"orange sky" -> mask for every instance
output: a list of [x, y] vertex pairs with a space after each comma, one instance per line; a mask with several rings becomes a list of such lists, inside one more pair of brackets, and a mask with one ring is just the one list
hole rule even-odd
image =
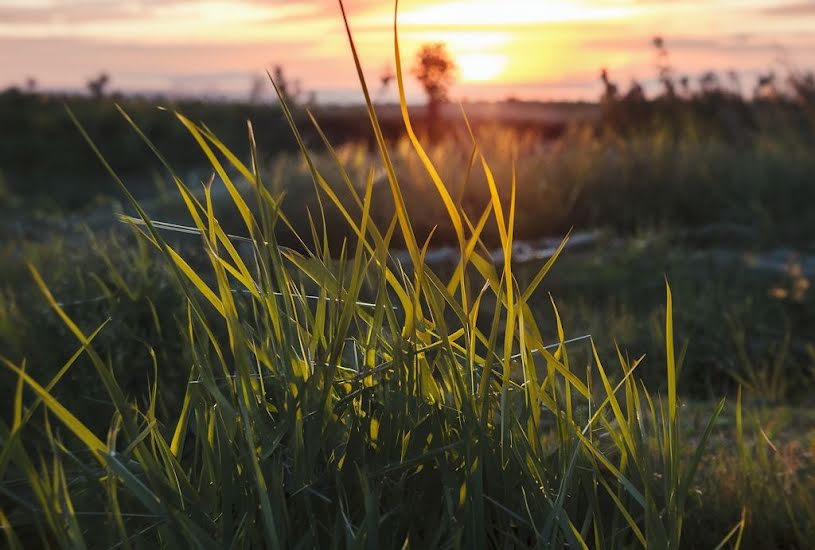
[[[815, 0], [401, 0], [400, 29], [405, 62], [410, 64], [419, 43], [444, 40], [460, 65], [456, 97], [498, 99], [510, 95], [526, 98], [596, 98], [599, 92], [598, 70], [605, 65], [624, 86], [633, 77], [646, 80], [653, 77], [654, 54], [649, 41], [654, 34], [665, 35], [676, 69], [693, 76], [707, 69], [742, 72], [746, 87], [758, 71], [787, 64], [809, 70], [815, 63]], [[114, 87], [126, 91], [247, 96], [254, 77], [276, 62], [284, 65], [288, 73], [324, 100], [355, 100], [355, 76], [336, 0], [0, 0], [0, 85], [22, 82], [31, 75], [45, 88], [80, 89], [86, 79], [103, 70], [111, 74]], [[383, 67], [392, 63], [392, 3], [384, 0], [348, 0], [346, 5], [367, 72], [374, 80]]]

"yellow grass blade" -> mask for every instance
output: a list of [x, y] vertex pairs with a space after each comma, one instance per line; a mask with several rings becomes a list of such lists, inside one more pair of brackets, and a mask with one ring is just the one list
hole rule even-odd
[[364, 74], [353, 37], [343, 1], [339, 0], [340, 7], [349, 43], [360, 83], [364, 96], [371, 123], [385, 168], [390, 189], [400, 227], [407, 247], [414, 265], [419, 265], [419, 249], [412, 226], [407, 214], [407, 210], [390, 156], [381, 129], [365, 79]]
[[179, 113], [176, 113], [176, 116], [188, 130], [204, 152], [215, 170], [226, 187], [229, 194], [237, 208], [251, 236], [254, 237], [256, 230], [257, 224], [251, 211], [222, 165], [215, 155], [198, 127], [188, 119]]
[[167, 246], [167, 250], [172, 259], [184, 275], [192, 282], [195, 287], [213, 306], [220, 315], [224, 317], [226, 316], [223, 303], [218, 297], [201, 278], [193, 268], [171, 247]]
[[666, 279], [666, 323], [665, 327], [666, 353], [667, 378], [668, 390], [668, 405], [669, 419], [673, 427], [677, 416], [677, 388], [676, 367], [674, 345], [673, 316], [673, 305], [671, 288]]
[[63, 406], [47, 391], [28, 375], [24, 370], [5, 360], [0, 360], [9, 369], [16, 373], [41, 400], [50, 411], [79, 439], [83, 442], [92, 454], [100, 463], [104, 464], [105, 462], [103, 455], [107, 450], [106, 445], [85, 426], [82, 422]]
[[408, 109], [404, 85], [399, 43], [398, 22], [398, 0], [395, 4], [393, 29], [394, 34], [395, 72], [402, 116], [409, 139], [431, 179], [446, 209], [454, 228], [459, 245], [463, 247], [466, 242], [462, 220], [455, 203], [449, 193], [438, 172], [419, 141], [413, 129]]

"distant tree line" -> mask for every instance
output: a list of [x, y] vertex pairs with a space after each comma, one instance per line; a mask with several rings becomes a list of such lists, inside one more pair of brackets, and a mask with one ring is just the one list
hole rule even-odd
[[643, 85], [633, 79], [625, 91], [613, 80], [609, 70], [603, 67], [599, 76], [604, 89], [600, 98], [603, 114], [603, 123], [616, 131], [629, 132], [656, 124], [681, 131], [688, 124], [725, 133], [737, 139], [746, 135], [745, 130], [755, 130], [759, 124], [760, 111], [774, 108], [776, 113], [787, 113], [783, 123], [795, 122], [815, 126], [815, 73], [792, 70], [783, 78], [774, 71], [768, 71], [758, 77], [752, 90], [747, 91], [737, 71], [722, 73], [707, 70], [693, 80], [687, 75], [678, 75], [672, 64], [665, 39], [657, 35], [652, 41], [656, 56], [655, 63], [658, 92], [649, 99]]

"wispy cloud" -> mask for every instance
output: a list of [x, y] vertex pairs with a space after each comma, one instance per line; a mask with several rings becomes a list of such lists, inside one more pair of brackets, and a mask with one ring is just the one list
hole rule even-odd
[[804, 2], [794, 2], [768, 6], [761, 9], [761, 13], [768, 15], [789, 17], [808, 16], [815, 16], [815, 1], [808, 1]]

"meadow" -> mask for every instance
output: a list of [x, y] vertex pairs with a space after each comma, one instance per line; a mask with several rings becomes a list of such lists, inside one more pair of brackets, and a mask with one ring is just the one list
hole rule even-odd
[[[293, 106], [183, 105], [161, 111], [144, 101], [98, 102], [68, 98], [66, 112], [56, 99], [7, 95], [29, 141], [4, 141], [3, 227], [0, 302], [0, 390], [5, 398], [0, 423], [0, 522], [9, 547], [507, 548], [808, 548], [815, 533], [815, 379], [815, 302], [809, 286], [815, 271], [812, 126], [806, 93], [778, 101], [750, 101], [708, 92], [681, 101], [605, 102], [600, 120], [570, 125], [553, 138], [546, 129], [482, 123], [470, 133], [463, 114], [440, 141], [394, 132], [370, 102], [346, 137], [323, 129], [321, 119]], [[406, 109], [400, 127], [413, 127]]]

